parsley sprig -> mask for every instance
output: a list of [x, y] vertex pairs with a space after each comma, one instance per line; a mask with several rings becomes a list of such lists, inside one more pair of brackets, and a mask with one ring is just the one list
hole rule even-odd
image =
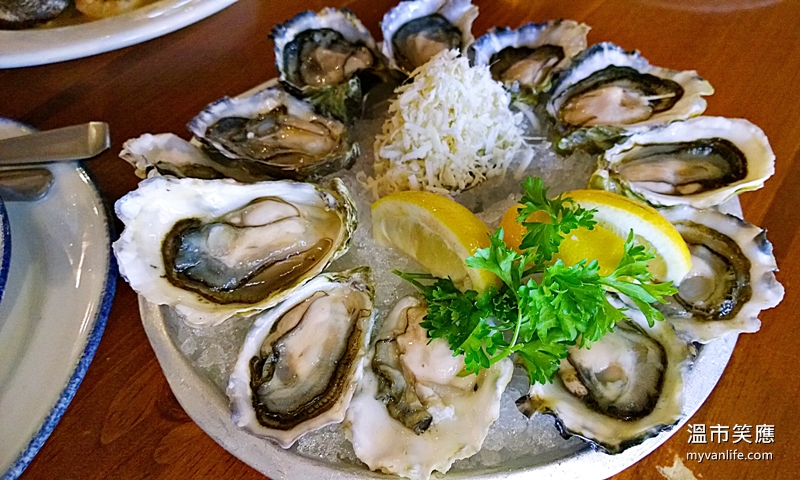
[[[515, 352], [527, 369], [531, 382], [549, 383], [570, 346], [588, 347], [613, 329], [615, 324], [624, 318], [623, 311], [612, 306], [606, 298], [606, 292], [617, 292], [630, 298], [641, 311], [651, 325], [664, 318], [651, 304], [665, 301], [663, 297], [677, 293], [671, 283], [654, 283], [646, 264], [655, 256], [642, 246], [635, 245], [632, 230], [625, 242], [622, 258], [613, 272], [601, 276], [597, 260], [584, 260], [570, 266], [553, 259], [564, 237], [577, 228], [594, 229], [593, 210], [584, 209], [561, 195], [550, 200], [541, 178], [528, 178], [522, 186], [524, 191], [517, 221], [527, 230], [518, 253], [504, 242], [502, 227], [490, 236], [490, 245], [466, 259], [466, 266], [487, 270], [498, 276], [504, 283], [499, 290], [492, 287], [482, 293], [473, 290], [459, 291], [450, 279], [437, 278], [427, 274], [394, 272], [418, 288], [427, 301], [428, 313], [422, 326], [428, 329], [429, 338], [446, 338], [455, 355], [464, 354], [467, 372], [477, 373]], [[531, 222], [527, 219], [537, 210], [549, 214], [549, 222]]]

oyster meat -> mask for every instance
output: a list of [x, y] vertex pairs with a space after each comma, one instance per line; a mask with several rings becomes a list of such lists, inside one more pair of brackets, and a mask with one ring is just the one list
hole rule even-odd
[[390, 67], [401, 70], [408, 75], [443, 50], [457, 49], [463, 51], [473, 42], [474, 38], [471, 33], [471, 26], [478, 14], [478, 7], [472, 4], [470, 0], [404, 0], [385, 14], [380, 24], [384, 39], [381, 49], [389, 62]]
[[[678, 338], [672, 326], [666, 322], [658, 322], [650, 328], [643, 314], [634, 307], [625, 312], [629, 319], [617, 323], [615, 330], [591, 345], [590, 349], [571, 347], [568, 357], [562, 361], [552, 383], [532, 385], [529, 396], [518, 400], [519, 409], [528, 416], [536, 412], [550, 414], [556, 417], [556, 424], [563, 436], [578, 435], [610, 454], [618, 453], [676, 424], [682, 416], [683, 394], [683, 375], [690, 362], [692, 353], [690, 345]], [[609, 302], [618, 307], [625, 306], [620, 300], [609, 297]]]
[[777, 266], [765, 231], [736, 217], [711, 209], [697, 210], [687, 206], [677, 206], [661, 210], [662, 215], [674, 224], [686, 242], [692, 256], [692, 269], [681, 284], [678, 292], [667, 305], [657, 305], [679, 333], [692, 341], [704, 343], [731, 333], [756, 332], [760, 327], [760, 321], [757, 317], [762, 310], [777, 306], [784, 296], [784, 289], [775, 277]]
[[713, 93], [712, 86], [693, 71], [676, 71], [653, 66], [637, 52], [627, 52], [612, 43], [601, 43], [592, 46], [574, 58], [570, 65], [555, 76], [546, 106], [547, 113], [555, 125], [558, 150], [569, 151], [579, 146], [589, 150], [604, 150], [634, 133], [677, 120], [683, 120], [701, 114], [706, 108], [705, 96]]
[[629, 196], [656, 206], [687, 204], [697, 208], [707, 208], [721, 204], [741, 192], [759, 189], [774, 172], [775, 156], [763, 131], [747, 120], [718, 117], [697, 117], [681, 122], [676, 122], [633, 135], [624, 142], [605, 152], [598, 162], [598, 169], [589, 180], [589, 187], [604, 189]]
[[468, 49], [468, 55], [472, 65], [489, 65], [493, 78], [511, 89], [518, 88], [535, 94], [549, 87], [552, 74], [566, 66], [573, 57], [586, 48], [587, 44], [586, 38], [590, 27], [570, 20], [557, 20], [540, 23], [528, 23], [515, 30], [495, 27], [474, 42]]
[[366, 352], [373, 321], [373, 288], [369, 268], [365, 267], [338, 273], [321, 274], [297, 290], [278, 306], [259, 315], [247, 336], [231, 375], [227, 390], [234, 424], [255, 435], [274, 439], [284, 448], [288, 448], [302, 435], [331, 423], [341, 423], [363, 369], [363, 358]]
[[359, 152], [359, 146], [351, 141], [345, 125], [338, 120], [315, 113], [311, 105], [294, 97], [279, 87], [270, 87], [243, 98], [223, 98], [211, 104], [188, 124], [188, 129], [213, 152], [220, 153], [213, 158], [229, 170], [241, 170], [249, 176], [283, 178], [299, 180], [316, 180], [326, 175], [351, 166]]
[[356, 211], [348, 192], [340, 180], [334, 179], [328, 188], [302, 183], [283, 181], [240, 184], [231, 180], [208, 180], [155, 177], [142, 182], [137, 189], [120, 199], [115, 206], [117, 215], [125, 225], [125, 229], [113, 246], [121, 273], [135, 291], [152, 303], [173, 306], [189, 324], [197, 326], [217, 324], [232, 316], [252, 313], [275, 305], [345, 252], [356, 226]]
[[367, 368], [352, 401], [343, 425], [358, 457], [372, 469], [413, 479], [428, 479], [434, 470], [445, 473], [456, 460], [469, 457], [479, 450], [491, 424], [498, 418], [501, 394], [512, 377], [513, 363], [506, 358], [476, 375], [458, 376], [464, 369], [463, 356], [454, 356], [445, 339], [430, 340], [420, 324], [426, 313], [426, 305], [416, 298], [406, 297], [398, 302], [385, 320], [367, 357]]
[[276, 25], [270, 35], [275, 44], [275, 56], [281, 81], [309, 99], [322, 113], [347, 121], [360, 113], [362, 100], [361, 73], [382, 71], [384, 62], [370, 33], [352, 12], [346, 9], [325, 8], [318, 13], [307, 11], [296, 16], [283, 24]]

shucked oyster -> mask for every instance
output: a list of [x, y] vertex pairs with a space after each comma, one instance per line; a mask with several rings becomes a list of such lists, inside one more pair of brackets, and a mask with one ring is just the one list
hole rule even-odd
[[653, 66], [637, 52], [627, 52], [612, 43], [601, 43], [592, 46], [574, 58], [571, 64], [554, 78], [546, 108], [556, 127], [556, 134], [560, 138], [556, 145], [558, 149], [566, 151], [578, 146], [603, 150], [634, 133], [677, 120], [683, 120], [700, 114], [706, 109], [706, 101], [702, 97], [713, 93], [713, 87], [693, 71], [675, 71]]
[[[657, 322], [654, 327], [649, 327], [642, 313], [632, 307], [626, 313], [631, 320], [617, 323], [614, 330], [587, 349], [571, 347], [569, 356], [563, 360], [552, 383], [532, 385], [528, 398], [519, 399], [518, 405], [523, 413], [530, 415], [536, 412], [552, 414], [557, 418], [557, 426], [564, 436], [577, 435], [591, 442], [608, 453], [618, 453], [676, 424], [682, 416], [683, 394], [683, 375], [691, 359], [690, 346], [677, 337], [671, 325], [665, 322]], [[610, 297], [609, 301], [616, 306], [624, 306], [620, 301]]]
[[369, 352], [363, 378], [352, 401], [343, 425], [358, 457], [372, 469], [416, 479], [428, 479], [434, 470], [446, 472], [456, 460], [469, 457], [479, 450], [492, 423], [498, 418], [501, 396], [512, 375], [513, 365], [509, 359], [504, 359], [477, 375], [459, 376], [464, 368], [463, 355], [455, 357], [444, 339], [428, 340], [426, 331], [419, 325], [426, 313], [426, 306], [413, 297], [406, 297], [397, 303], [386, 319], [378, 334], [375, 346]]
[[699, 208], [706, 208], [718, 205], [739, 193], [760, 188], [773, 173], [775, 158], [767, 138], [759, 128], [746, 120], [717, 117], [698, 117], [633, 135], [624, 142], [605, 152], [598, 162], [598, 169], [589, 181], [590, 187], [604, 189], [642, 200], [655, 206], [686, 204]]
[[221, 163], [210, 157], [202, 148], [171, 133], [154, 135], [146, 134], [125, 142], [119, 156], [135, 168], [135, 174], [142, 179], [163, 175], [184, 178], [214, 179], [229, 178], [246, 183], [252, 183], [263, 179], [263, 175], [254, 175], [244, 169], [229, 165], [225, 162]]
[[283, 24], [276, 25], [270, 35], [275, 44], [275, 55], [281, 81], [298, 91], [318, 108], [322, 113], [347, 121], [360, 113], [363, 87], [359, 75], [365, 71], [380, 71], [384, 64], [370, 33], [351, 11], [344, 9], [325, 8], [318, 13], [308, 11], [300, 14]]
[[474, 42], [467, 51], [472, 65], [489, 65], [493, 78], [513, 90], [515, 84], [522, 90], [535, 94], [549, 87], [551, 75], [568, 64], [572, 57], [585, 49], [587, 44], [586, 39], [590, 27], [570, 20], [557, 20], [537, 24], [529, 23], [515, 30], [495, 27]]
[[474, 39], [471, 33], [471, 26], [478, 14], [478, 7], [474, 6], [470, 0], [405, 0], [385, 14], [380, 25], [384, 38], [382, 46], [383, 54], [388, 58], [390, 66], [409, 74], [443, 50], [459, 49], [464, 52]]
[[661, 210], [662, 215], [674, 224], [686, 242], [692, 256], [692, 269], [681, 284], [678, 293], [670, 299], [669, 304], [658, 306], [680, 334], [693, 341], [705, 343], [726, 334], [757, 331], [760, 327], [759, 313], [764, 309], [776, 307], [783, 297], [785, 291], [775, 277], [777, 266], [765, 231], [736, 217], [711, 209], [697, 210], [687, 206], [677, 206]]
[[119, 239], [113, 246], [121, 273], [135, 291], [152, 303], [172, 306], [192, 325], [213, 325], [235, 315], [266, 309], [276, 304], [346, 251], [356, 224], [355, 208], [344, 185], [336, 178], [328, 189], [309, 184], [283, 181], [240, 184], [230, 180], [206, 180], [157, 177], [143, 181], [136, 190], [121, 198], [115, 205], [117, 215], [126, 226]]
[[284, 302], [260, 315], [247, 336], [231, 375], [227, 389], [234, 424], [255, 435], [275, 439], [283, 448], [289, 448], [301, 435], [331, 423], [341, 422], [363, 371], [363, 358], [366, 352], [372, 326], [373, 288], [368, 267], [343, 272], [319, 275], [288, 297]]
[[188, 124], [188, 128], [201, 142], [220, 154], [214, 160], [229, 170], [241, 170], [250, 176], [312, 180], [351, 166], [360, 151], [358, 145], [352, 142], [344, 124], [334, 119], [315, 113], [310, 105], [292, 96], [279, 87], [270, 87], [243, 98], [223, 98], [211, 104]]

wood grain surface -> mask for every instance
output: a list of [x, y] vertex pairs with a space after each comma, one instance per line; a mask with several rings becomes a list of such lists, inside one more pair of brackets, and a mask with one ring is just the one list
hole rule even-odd
[[[776, 173], [762, 190], [741, 195], [745, 218], [768, 229], [787, 294], [780, 307], [761, 314], [763, 325], [759, 333], [742, 335], [726, 371], [713, 393], [690, 422], [709, 425], [774, 424], [774, 444], [690, 444], [687, 430], [679, 431], [658, 450], [613, 478], [621, 480], [661, 478], [655, 467], [672, 464], [677, 454], [699, 479], [800, 479], [800, 416], [797, 412], [800, 389], [797, 323], [800, 307], [797, 285], [800, 280], [800, 45], [800, 3], [796, 0], [770, 1], [726, 0], [601, 0], [541, 1], [476, 1], [482, 10], [472, 30], [477, 36], [494, 25], [515, 27], [528, 21], [569, 18], [591, 24], [590, 43], [612, 41], [628, 49], [639, 49], [653, 64], [676, 69], [695, 69], [716, 88], [706, 114], [748, 118], [766, 131], [777, 157]], [[347, 5], [379, 39], [379, 18], [394, 4], [394, 0], [304, 1], [240, 0], [237, 4], [197, 24], [146, 43], [89, 58], [45, 66], [0, 71], [0, 116], [16, 119], [43, 130], [91, 120], [104, 120], [111, 125], [113, 148], [87, 164], [109, 203], [137, 186], [131, 166], [116, 157], [124, 140], [146, 133], [173, 132], [188, 138], [185, 124], [210, 101], [244, 91], [276, 75], [269, 29], [303, 10]], [[171, 393], [141, 325], [134, 292], [120, 280], [106, 330], [94, 360], [66, 414], [21, 478], [26, 479], [264, 478], [221, 448], [189, 419]], [[720, 452], [736, 447], [745, 452], [772, 452], [772, 461], [687, 461], [688, 452]]]

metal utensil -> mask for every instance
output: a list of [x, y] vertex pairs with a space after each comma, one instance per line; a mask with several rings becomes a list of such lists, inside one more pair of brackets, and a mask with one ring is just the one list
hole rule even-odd
[[19, 165], [81, 160], [93, 157], [110, 147], [110, 139], [108, 123], [100, 122], [89, 122], [89, 123], [40, 132], [36, 132], [26, 135], [0, 140], [0, 165]]
[[0, 197], [5, 201], [31, 201], [40, 199], [45, 195], [53, 183], [54, 179], [53, 174], [46, 168], [28, 168], [30, 169], [0, 170]]

